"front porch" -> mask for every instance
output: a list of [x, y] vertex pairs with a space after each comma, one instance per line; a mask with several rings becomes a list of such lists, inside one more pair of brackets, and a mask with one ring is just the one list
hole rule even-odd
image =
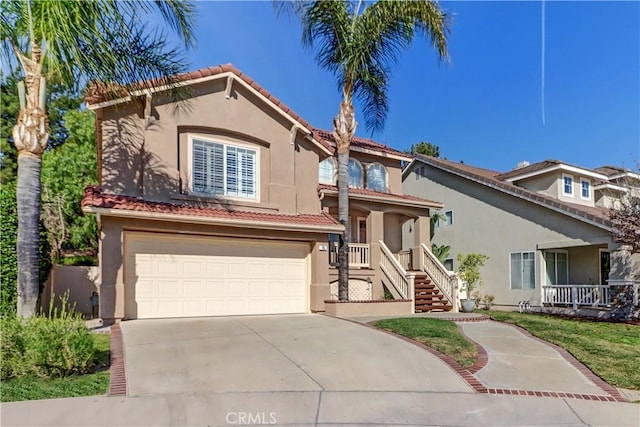
[[577, 314], [583, 310], [600, 311], [599, 317], [616, 317], [621, 310], [631, 310], [638, 305], [638, 291], [640, 280], [633, 276], [629, 255], [615, 245], [609, 243], [578, 246], [543, 248], [540, 276], [542, 280], [541, 291], [541, 301], [543, 308], [556, 308], [561, 311], [572, 310]]

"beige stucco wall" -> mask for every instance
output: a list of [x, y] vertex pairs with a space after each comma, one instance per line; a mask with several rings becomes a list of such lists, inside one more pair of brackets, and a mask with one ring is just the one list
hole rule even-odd
[[49, 304], [53, 299], [53, 308], [61, 309], [61, 298], [66, 294], [68, 307], [75, 307], [76, 311], [89, 316], [92, 314], [92, 308], [90, 300], [92, 293], [99, 291], [98, 281], [99, 273], [98, 267], [92, 266], [69, 266], [55, 265], [53, 267], [43, 293], [41, 303], [43, 311], [47, 313], [49, 309]]
[[558, 174], [556, 173], [552, 173], [539, 176], [528, 178], [517, 182], [516, 185], [534, 191], [554, 197], [558, 196], [559, 187]]
[[[588, 206], [594, 206], [595, 204], [593, 185], [593, 179], [582, 175], [571, 173], [565, 173], [561, 171], [552, 171], [552, 172], [518, 181], [516, 185], [556, 198], [565, 202]], [[563, 194], [563, 189], [564, 183], [563, 178], [566, 174], [573, 178], [573, 196], [567, 196]], [[590, 184], [590, 195], [589, 199], [583, 199], [581, 196], [581, 180], [587, 180]]]
[[408, 315], [412, 314], [412, 301], [385, 301], [364, 303], [338, 302], [331, 301], [326, 303], [326, 314], [338, 317], [378, 316], [385, 316]]
[[[611, 241], [609, 234], [605, 230], [542, 207], [438, 170], [427, 166], [427, 176], [423, 179], [412, 172], [408, 174], [404, 182], [404, 193], [444, 201], [445, 210], [453, 210], [454, 222], [452, 226], [436, 228], [434, 243], [451, 245], [451, 257], [455, 260], [458, 253], [482, 252], [490, 257], [481, 271], [484, 282], [481, 292], [495, 295], [497, 304], [514, 306], [525, 299], [536, 305], [540, 305], [543, 268], [542, 251], [538, 249], [538, 245], [558, 247], [574, 247], [586, 245], [602, 245]], [[510, 252], [536, 252], [536, 290], [510, 290]], [[412, 240], [407, 226], [403, 228], [405, 245]], [[585, 279], [595, 273], [591, 267]], [[576, 261], [569, 259], [570, 266]], [[459, 264], [454, 260], [454, 269]]]
[[126, 282], [124, 272], [125, 234], [130, 231], [190, 235], [196, 236], [229, 237], [260, 239], [273, 239], [281, 241], [306, 242], [310, 247], [309, 267], [310, 309], [314, 311], [323, 310], [323, 300], [328, 298], [329, 268], [327, 250], [322, 250], [328, 246], [328, 233], [288, 232], [273, 230], [258, 230], [236, 227], [213, 226], [189, 223], [175, 223], [163, 221], [125, 219], [101, 216], [101, 235], [100, 248], [102, 256], [99, 268], [100, 276], [98, 280], [100, 284], [100, 317], [107, 322], [115, 321], [125, 318], [127, 287], [132, 285]]
[[259, 201], [222, 198], [193, 198], [194, 201], [225, 204], [230, 203], [244, 210], [278, 211], [284, 213], [319, 213], [320, 205], [317, 197], [318, 165], [321, 151], [299, 131], [295, 140], [295, 144], [291, 144], [291, 122], [235, 81], [229, 100], [225, 96], [226, 78], [197, 84], [190, 87], [192, 97], [180, 105], [154, 97], [151, 118], [143, 118], [144, 105], [141, 99], [122, 105], [106, 108], [99, 112], [102, 128], [102, 184], [105, 191], [140, 196], [152, 200], [178, 202], [191, 197], [185, 197], [190, 191], [190, 136], [198, 136], [249, 147], [258, 151], [259, 185]]

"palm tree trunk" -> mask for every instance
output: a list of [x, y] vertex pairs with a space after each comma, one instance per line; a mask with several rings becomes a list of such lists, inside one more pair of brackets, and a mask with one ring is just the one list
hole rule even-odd
[[349, 261], [349, 245], [350, 241], [349, 212], [349, 199], [348, 190], [349, 186], [348, 175], [348, 167], [349, 155], [348, 148], [346, 153], [338, 151], [338, 217], [339, 221], [344, 227], [344, 231], [338, 251], [338, 297], [340, 301], [348, 301]]
[[39, 291], [39, 226], [41, 199], [41, 184], [40, 177], [42, 160], [41, 156], [22, 151], [18, 156], [18, 181], [17, 192], [18, 226], [17, 251], [18, 265], [18, 291], [17, 312], [18, 316], [25, 318], [31, 317], [35, 314]]
[[32, 317], [36, 312], [36, 306], [39, 294], [39, 224], [41, 204], [41, 156], [48, 144], [49, 134], [48, 118], [45, 112], [45, 103], [46, 85], [43, 78], [40, 60], [41, 52], [38, 44], [33, 43], [31, 47], [31, 58], [17, 54], [25, 72], [25, 93], [20, 94], [21, 107], [16, 125], [12, 129], [13, 140], [18, 152], [18, 175], [17, 198], [18, 222], [17, 254], [18, 268], [18, 287], [17, 315], [24, 318]]
[[349, 248], [350, 238], [349, 215], [349, 196], [348, 192], [349, 188], [348, 167], [350, 142], [355, 132], [356, 124], [355, 120], [354, 109], [350, 101], [346, 101], [341, 103], [339, 114], [334, 119], [334, 129], [333, 136], [336, 141], [338, 157], [338, 219], [345, 229], [341, 243], [338, 250], [338, 299], [341, 301], [348, 301], [349, 263]]

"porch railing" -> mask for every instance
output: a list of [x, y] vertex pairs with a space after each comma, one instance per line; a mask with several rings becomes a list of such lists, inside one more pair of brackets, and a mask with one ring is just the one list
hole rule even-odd
[[453, 307], [453, 312], [458, 312], [458, 298], [459, 280], [456, 274], [447, 270], [434, 254], [429, 250], [425, 244], [421, 244], [422, 250], [422, 270], [428, 275], [431, 280], [440, 290], [451, 303]]
[[383, 241], [380, 241], [381, 256], [380, 259], [380, 267], [386, 278], [386, 282], [390, 284], [392, 288], [388, 290], [393, 294], [395, 298], [404, 299], [414, 299], [414, 284], [413, 275], [408, 274], [393, 254], [384, 243]]
[[370, 267], [370, 259], [369, 255], [370, 251], [370, 248], [368, 244], [354, 243], [349, 243], [349, 267]]
[[406, 270], [413, 270], [412, 265], [412, 251], [413, 250], [410, 249], [401, 251], [397, 254], [397, 258], [401, 266]]
[[[350, 243], [348, 247], [349, 265], [350, 268], [370, 268], [370, 247], [368, 244], [354, 243]], [[329, 264], [332, 266], [338, 266], [338, 244], [333, 242], [329, 252]]]
[[611, 291], [609, 285], [542, 285], [543, 295], [543, 303], [555, 305], [571, 305], [574, 310], [580, 306], [601, 307], [611, 306]]

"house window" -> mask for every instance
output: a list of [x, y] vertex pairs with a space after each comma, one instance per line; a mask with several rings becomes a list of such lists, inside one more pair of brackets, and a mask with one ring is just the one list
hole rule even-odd
[[563, 175], [563, 195], [573, 197], [573, 177], [569, 175]]
[[581, 180], [581, 198], [589, 200], [591, 198], [590, 195], [590, 181], [586, 180]]
[[445, 268], [449, 271], [453, 271], [454, 267], [454, 260], [451, 258], [449, 258], [445, 260], [443, 264]]
[[230, 145], [194, 138], [192, 142], [192, 190], [196, 193], [252, 199], [257, 199], [257, 151], [244, 147]]
[[362, 166], [359, 161], [350, 158], [348, 165], [349, 187], [359, 188], [363, 188], [363, 170]]
[[564, 285], [568, 284], [568, 256], [567, 252], [553, 251], [545, 251], [546, 284], [549, 285]]
[[367, 173], [367, 188], [371, 190], [385, 192], [387, 191], [387, 172], [385, 167], [378, 163], [375, 163], [368, 166]]
[[319, 163], [319, 182], [326, 184], [335, 184], [335, 160], [331, 157], [330, 157]]
[[511, 289], [535, 289], [535, 252], [517, 252], [510, 254], [510, 283]]
[[450, 209], [450, 211], [445, 211], [444, 218], [444, 224], [445, 226], [449, 226], [453, 225], [453, 213]]

